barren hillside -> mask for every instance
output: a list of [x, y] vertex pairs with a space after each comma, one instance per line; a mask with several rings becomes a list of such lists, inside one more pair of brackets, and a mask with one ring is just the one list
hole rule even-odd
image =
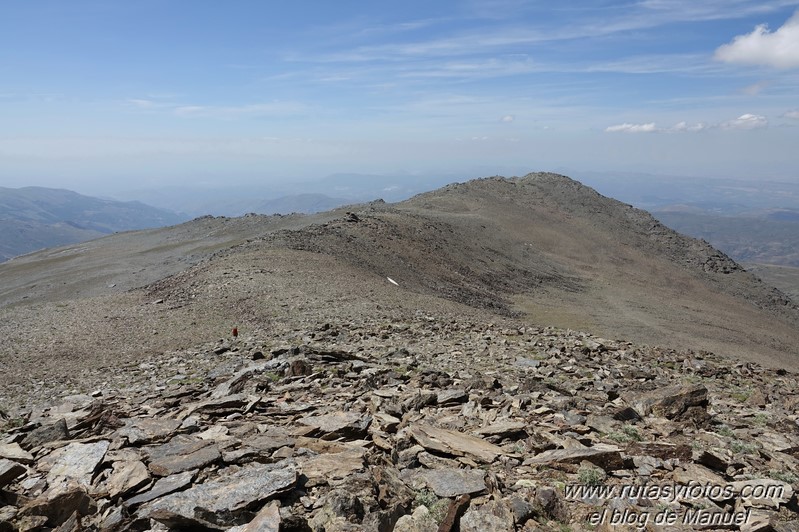
[[358, 221], [343, 218], [297, 231], [278, 231], [250, 244], [247, 249], [284, 247], [335, 256], [355, 267], [398, 280], [402, 288], [436, 296], [532, 322], [591, 331], [606, 336], [626, 338], [639, 342], [702, 349], [785, 367], [797, 367], [797, 307], [786, 295], [765, 284], [707, 243], [678, 234], [659, 223], [647, 213], [606, 197], [566, 177], [553, 174], [532, 174], [520, 179], [491, 178], [452, 185], [398, 204], [372, 203], [356, 211]]
[[315, 215], [199, 219], [173, 228], [117, 234], [77, 246], [44, 251], [0, 265], [0, 331], [5, 339], [2, 355], [5, 381], [18, 381], [20, 368], [26, 379], [40, 375], [73, 374], [69, 359], [90, 369], [122, 357], [186, 347], [192, 341], [213, 341], [235, 324], [266, 331], [278, 317], [290, 325], [295, 318], [353, 312], [353, 316], [372, 315], [381, 298], [395, 302], [380, 309], [401, 312], [451, 304], [454, 316], [469, 308], [490, 320], [501, 317], [525, 324], [553, 325], [641, 343], [713, 351], [720, 355], [787, 368], [798, 367], [797, 308], [786, 296], [763, 283], [706, 243], [685, 237], [663, 226], [646, 213], [601, 195], [566, 177], [553, 174], [532, 174], [516, 179], [492, 178], [451, 185], [395, 205], [375, 202]]
[[[647, 526], [669, 513], [678, 525], [663, 530], [795, 530], [799, 481], [797, 406], [797, 308], [708, 244], [676, 234], [643, 212], [603, 196], [561, 175], [532, 174], [520, 179], [491, 178], [454, 185], [392, 205], [378, 201], [312, 216], [204, 218], [166, 229], [118, 234], [76, 246], [36, 253], [0, 265], [0, 431], [0, 531], [266, 530], [304, 531], [555, 531], [617, 530], [612, 516], [621, 511]], [[698, 483], [722, 492], [625, 498], [620, 490], [652, 485], [683, 489]]]

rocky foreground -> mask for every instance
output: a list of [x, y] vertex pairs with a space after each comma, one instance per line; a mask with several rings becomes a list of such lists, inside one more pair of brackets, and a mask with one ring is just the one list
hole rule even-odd
[[284, 338], [240, 336], [198, 349], [176, 352], [109, 373], [100, 389], [62, 395], [52, 405], [7, 412], [0, 447], [0, 531], [77, 530], [395, 531], [634, 530], [696, 530], [799, 531], [799, 415], [799, 380], [796, 373], [734, 363], [712, 354], [642, 347], [564, 330], [461, 322], [420, 314], [412, 320], [330, 323]]

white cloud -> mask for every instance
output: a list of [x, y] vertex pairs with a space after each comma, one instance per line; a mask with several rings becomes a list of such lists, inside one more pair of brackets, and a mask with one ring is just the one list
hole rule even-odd
[[782, 117], [794, 119], [799, 119], [799, 110], [793, 110], [786, 112]]
[[799, 10], [787, 22], [772, 33], [765, 24], [758, 25], [751, 33], [735, 37], [732, 42], [721, 46], [716, 50], [715, 58], [724, 62], [768, 66], [784, 69], [799, 67]]
[[651, 123], [641, 124], [634, 124], [626, 123], [610, 126], [605, 129], [606, 132], [614, 132], [637, 133], [649, 133], [659, 131], [654, 122]]
[[515, 118], [515, 116], [513, 115], [504, 115], [500, 120], [501, 122], [506, 123], [510, 123], [514, 122]]
[[669, 17], [667, 21], [675, 21], [720, 20], [738, 18], [773, 12], [782, 9], [791, 4], [788, 0], [704, 0], [700, 2], [693, 0], [643, 0], [637, 5], [650, 11], [652, 16], [662, 15]]
[[535, 65], [527, 56], [517, 55], [509, 58], [495, 58], [483, 60], [444, 61], [446, 62], [428, 61], [414, 66], [397, 74], [402, 78], [448, 78], [479, 79], [512, 76], [527, 74], [537, 71], [541, 68]]
[[[708, 70], [706, 57], [699, 54], [673, 54], [660, 54], [638, 55], [628, 57], [616, 58], [610, 61], [599, 62], [583, 67], [577, 66], [561, 67], [562, 71], [570, 69], [574, 71], [619, 73], [650, 74], [676, 72], [702, 72]], [[546, 67], [553, 70], [557, 69], [558, 65], [554, 64]]]
[[156, 104], [153, 100], [140, 99], [128, 99], [127, 102], [130, 105], [142, 109], [150, 109], [155, 108]]
[[765, 116], [746, 113], [735, 119], [723, 123], [718, 126], [724, 129], [738, 129], [747, 130], [768, 127], [768, 121]]
[[[615, 133], [619, 132], [626, 133], [694, 133], [711, 129], [746, 130], [763, 128], [768, 126], [768, 122], [767, 118], [761, 115], [747, 114], [742, 115], [735, 119], [716, 124], [709, 124], [702, 122], [690, 123], [686, 121], [681, 121], [670, 127], [666, 128], [657, 127], [654, 122], [641, 124], [636, 124], [626, 123], [610, 126], [605, 129], [606, 132]], [[799, 111], [794, 111], [794, 116], [789, 113], [783, 116], [790, 117], [799, 118]]]
[[684, 121], [682, 121], [669, 128], [668, 132], [669, 131], [674, 132], [695, 132], [702, 131], [709, 128], [707, 125], [701, 122], [694, 124], [690, 124]]
[[126, 106], [142, 110], [172, 109], [176, 108], [173, 102], [174, 96], [169, 94], [148, 94], [143, 97], [139, 97], [127, 98], [124, 102]]
[[383, 36], [390, 33], [397, 33], [408, 32], [432, 26], [445, 21], [445, 19], [429, 18], [411, 21], [377, 25], [360, 29], [358, 35], [364, 35], [375, 34]]

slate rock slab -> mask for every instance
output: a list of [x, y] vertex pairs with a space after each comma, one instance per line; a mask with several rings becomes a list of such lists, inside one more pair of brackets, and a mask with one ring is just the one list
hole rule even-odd
[[448, 389], [439, 391], [437, 397], [437, 402], [439, 405], [446, 406], [468, 402], [468, 393], [462, 389]]
[[148, 465], [150, 470], [154, 475], [161, 476], [166, 476], [190, 470], [204, 467], [221, 459], [221, 453], [216, 445], [208, 445], [192, 452], [185, 454], [178, 454], [165, 457], [152, 462]]
[[692, 409], [697, 408], [705, 409], [708, 405], [708, 390], [705, 386], [701, 385], [683, 386], [679, 385], [664, 387], [642, 394], [628, 397], [627, 401], [642, 417], [651, 414], [673, 420], [679, 420]]
[[768, 452], [776, 452], [794, 454], [799, 452], [799, 438], [786, 436], [769, 430], [764, 430], [757, 438], [758, 443]]
[[217, 446], [211, 441], [183, 435], [174, 436], [167, 444], [145, 449], [150, 461], [148, 468], [155, 475], [163, 477], [190, 470], [204, 467], [221, 459], [221, 454]]
[[240, 411], [250, 402], [250, 398], [245, 394], [236, 394], [232, 395], [209, 399], [193, 406], [188, 413], [201, 413], [218, 416]]
[[35, 461], [33, 455], [22, 449], [18, 443], [0, 443], [0, 459], [7, 459], [24, 464], [31, 464]]
[[109, 496], [113, 499], [119, 498], [118, 497], [143, 486], [151, 479], [147, 468], [142, 461], [119, 461], [114, 463], [113, 467], [113, 471], [109, 477], [106, 484]]
[[270, 427], [266, 432], [246, 438], [242, 442], [243, 446], [255, 449], [266, 453], [271, 452], [285, 446], [293, 446], [295, 442], [295, 438], [291, 437], [286, 430], [281, 427]]
[[589, 461], [607, 470], [617, 469], [622, 467], [623, 461], [618, 447], [611, 445], [598, 444], [594, 447], [580, 448], [558, 449], [545, 451], [537, 455], [528, 461], [531, 464], [547, 464], [563, 462], [566, 463], [573, 463], [585, 460]]
[[58, 477], [65, 477], [74, 480], [83, 486], [87, 487], [91, 486], [94, 473], [104, 456], [111, 442], [104, 440], [93, 443], [72, 443], [61, 449], [56, 450], [52, 453], [58, 456], [48, 474], [48, 482], [52, 484]]
[[29, 450], [48, 442], [66, 440], [70, 438], [70, 434], [67, 425], [66, 420], [63, 418], [52, 424], [39, 427], [30, 432], [20, 444], [22, 448]]
[[464, 494], [476, 494], [486, 490], [485, 477], [485, 471], [481, 470], [449, 469], [436, 469], [425, 471], [420, 475], [424, 480], [428, 486], [438, 497], [445, 498], [449, 498]]
[[296, 485], [298, 475], [293, 462], [283, 461], [273, 464], [250, 464], [228, 474], [224, 473], [217, 479], [196, 485], [184, 491], [168, 495], [150, 503], [140, 510], [140, 514], [156, 520], [169, 527], [191, 526], [216, 528], [244, 524], [239, 521], [246, 509], [252, 505], [268, 499]]
[[364, 468], [364, 451], [361, 449], [353, 449], [347, 451], [329, 454], [322, 454], [298, 460], [298, 465], [302, 472], [308, 479], [308, 486], [318, 485], [346, 478], [350, 475]]
[[439, 428], [424, 424], [419, 424], [411, 427], [411, 435], [419, 444], [427, 449], [457, 456], [467, 456], [485, 463], [490, 463], [505, 452], [501, 448], [482, 439], [455, 431]]
[[707, 485], [718, 485], [725, 486], [726, 482], [723, 476], [697, 463], [687, 463], [682, 465], [671, 474], [671, 480], [679, 484], [699, 483]]
[[329, 438], [341, 437], [350, 438], [360, 438], [366, 436], [367, 430], [372, 420], [371, 416], [355, 412], [342, 412], [331, 413], [313, 416], [307, 416], [298, 420], [303, 424], [315, 428], [319, 432]]
[[0, 489], [6, 486], [22, 475], [26, 472], [26, 468], [22, 465], [13, 461], [5, 459], [0, 459]]
[[130, 445], [137, 445], [150, 443], [167, 438], [181, 426], [181, 421], [173, 419], [161, 419], [135, 418], [127, 420], [125, 426], [118, 430], [118, 435], [127, 438]]
[[196, 475], [198, 471], [188, 471], [158, 479], [152, 488], [125, 501], [125, 506], [132, 507], [149, 502], [164, 496], [183, 489], [189, 486]]

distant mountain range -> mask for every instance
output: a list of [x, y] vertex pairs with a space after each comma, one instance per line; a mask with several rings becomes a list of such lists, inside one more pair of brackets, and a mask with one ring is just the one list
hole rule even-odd
[[[534, 324], [589, 331], [600, 336], [681, 349], [700, 349], [784, 367], [795, 367], [799, 351], [799, 307], [707, 243], [673, 232], [646, 212], [607, 197], [565, 176], [540, 172], [521, 178], [488, 178], [449, 185], [399, 203], [372, 202], [312, 215], [220, 217], [203, 217], [172, 227], [119, 234], [62, 249], [35, 253], [6, 262], [0, 268], [0, 310], [42, 303], [54, 305], [53, 313], [79, 305], [96, 310], [96, 324], [85, 325], [85, 311], [74, 310], [82, 331], [93, 330], [92, 339], [114, 336], [111, 331], [135, 335], [116, 342], [166, 351], [192, 341], [210, 341], [219, 337], [223, 324], [237, 324], [249, 330], [270, 326], [291, 310], [304, 316], [316, 311], [357, 321], [339, 301], [357, 302], [367, 315], [392, 311], [399, 304], [418, 306], [423, 317], [444, 305], [457, 304], [462, 312], [487, 312], [487, 316], [522, 317]], [[53, 337], [47, 344], [84, 355], [80, 346]], [[153, 313], [151, 324], [137, 323], [145, 306]], [[50, 334], [45, 328], [40, 333], [26, 332], [26, 337]], [[125, 317], [103, 321], [101, 316]]]
[[314, 181], [269, 183], [256, 183], [209, 187], [197, 186], [178, 187], [173, 186], [124, 192], [124, 197], [141, 201], [147, 204], [175, 211], [184, 212], [194, 217], [210, 214], [217, 216], [240, 216], [248, 213], [269, 214], [288, 214], [293, 212], [309, 214], [326, 210], [342, 205], [367, 202], [379, 199], [389, 202], [397, 202], [463, 179], [463, 176], [448, 174], [431, 175], [397, 174], [340, 174], [331, 175]]
[[267, 214], [314, 213], [326, 211], [344, 205], [383, 198], [389, 201], [397, 201], [444, 184], [448, 177], [431, 178], [397, 175], [336, 174], [313, 183], [298, 183], [275, 186], [247, 185], [214, 189], [178, 186], [126, 193], [136, 201], [122, 201], [85, 196], [68, 190], [39, 187], [0, 188], [0, 261], [41, 249], [86, 241], [116, 232], [174, 225], [204, 215], [240, 216], [248, 213]]
[[146, 205], [137, 201], [124, 202], [85, 196], [68, 190], [37, 187], [28, 187], [17, 189], [0, 187], [0, 262], [16, 256], [41, 249], [85, 241], [116, 232], [157, 227], [176, 224], [186, 220], [187, 216]]
[[270, 215], [271, 214], [287, 214], [296, 213], [311, 214], [330, 210], [351, 202], [346, 199], [331, 197], [323, 194], [313, 193], [307, 193], [305, 194], [297, 194], [259, 202], [254, 205], [252, 209], [253, 213]]
[[574, 174], [584, 183], [595, 188], [601, 193], [650, 211], [668, 210], [675, 206], [713, 214], [728, 215], [748, 214], [754, 211], [770, 209], [799, 209], [799, 179], [778, 180], [753, 176], [748, 179], [710, 178], [626, 173], [581, 172]]
[[[64, 190], [29, 187], [21, 189], [0, 189], [0, 261], [38, 249], [89, 240], [112, 232], [170, 225], [204, 215], [239, 216], [249, 213], [265, 214], [318, 213], [346, 205], [382, 199], [388, 202], [397, 202], [460, 180], [450, 174], [420, 175], [396, 173], [392, 174], [336, 174], [308, 182], [255, 183], [215, 188], [188, 185], [125, 192], [120, 198], [126, 201], [92, 198]], [[651, 212], [665, 224], [685, 234], [706, 240], [738, 261], [799, 267], [799, 183], [759, 179], [706, 179], [659, 175], [583, 172], [579, 178], [602, 193]]]
[[706, 240], [738, 261], [799, 267], [799, 210], [782, 209], [777, 211], [767, 211], [735, 216], [726, 216], [704, 212], [691, 212], [671, 210], [654, 211], [653, 215], [659, 220], [670, 227], [682, 233]]

